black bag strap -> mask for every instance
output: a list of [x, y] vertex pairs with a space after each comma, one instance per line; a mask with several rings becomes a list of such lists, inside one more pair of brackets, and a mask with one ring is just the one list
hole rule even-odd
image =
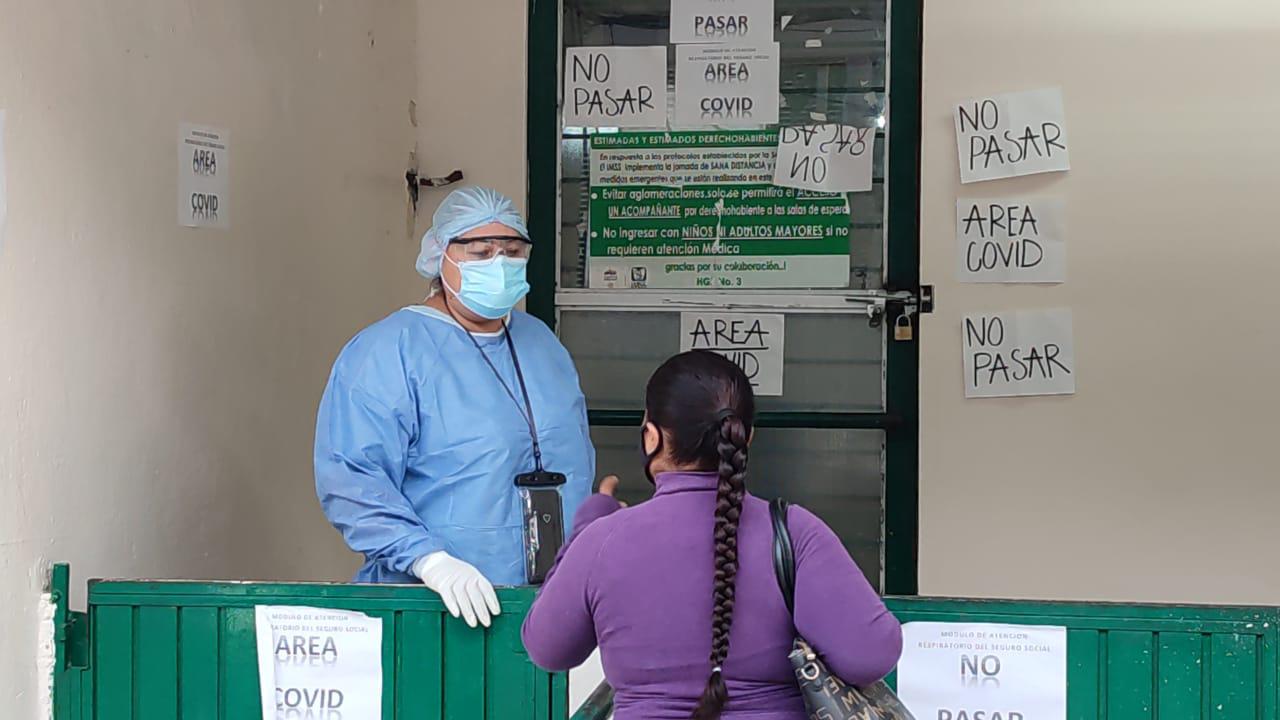
[[787, 521], [788, 503], [781, 497], [770, 502], [770, 512], [773, 529], [773, 562], [776, 578], [789, 614], [794, 615], [795, 567], [794, 551]]

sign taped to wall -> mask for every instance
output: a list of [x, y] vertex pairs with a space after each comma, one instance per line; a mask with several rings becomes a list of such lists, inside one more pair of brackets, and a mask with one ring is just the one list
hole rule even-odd
[[783, 392], [785, 316], [780, 314], [732, 313], [687, 313], [681, 313], [681, 352], [692, 350], [709, 350], [723, 355], [742, 368], [752, 384], [755, 394], [761, 396], [781, 396]]
[[849, 283], [850, 223], [849, 206], [844, 196], [772, 186], [778, 132], [755, 132], [613, 133], [592, 136], [589, 157], [588, 287], [597, 288], [725, 289], [847, 287]]
[[903, 653], [897, 669], [898, 696], [916, 718], [935, 720], [1064, 720], [1067, 716], [1067, 633], [1064, 627], [1011, 625], [914, 622], [903, 625]]
[[187, 227], [205, 227], [226, 230], [230, 228], [230, 195], [229, 130], [222, 128], [183, 123], [179, 125], [178, 148], [178, 223]]
[[962, 183], [968, 183], [1034, 174], [1069, 170], [1069, 148], [1062, 92], [1059, 87], [971, 99], [957, 104], [953, 110]]
[[667, 49], [662, 46], [627, 47], [612, 46], [608, 47], [567, 47], [564, 62], [563, 95], [563, 125], [576, 127], [660, 128], [667, 127]]
[[255, 626], [263, 720], [287, 720], [300, 717], [362, 719], [382, 718], [382, 620], [357, 612], [310, 607], [274, 606], [255, 606]]
[[875, 138], [875, 128], [858, 128], [836, 124], [820, 124], [800, 127], [783, 127], [779, 129], [779, 142], [773, 180], [774, 185], [827, 192], [857, 192], [870, 191], [873, 186], [873, 165]]
[[675, 98], [675, 125], [680, 128], [718, 127], [723, 128], [754, 128], [779, 122], [779, 84], [780, 52], [778, 43], [765, 43], [756, 46], [702, 45], [681, 45], [676, 47]]
[[961, 199], [957, 201], [956, 227], [957, 247], [957, 277], [959, 281], [969, 283], [1060, 283], [1066, 281], [1066, 249], [1065, 204], [1060, 198], [1002, 198], [987, 200]]
[[976, 398], [1075, 394], [1075, 360], [1071, 309], [1052, 309], [984, 313], [966, 316], [963, 321], [964, 365], [966, 398]]
[[672, 0], [670, 14], [670, 42], [674, 44], [699, 43], [768, 43], [774, 40], [774, 0]]

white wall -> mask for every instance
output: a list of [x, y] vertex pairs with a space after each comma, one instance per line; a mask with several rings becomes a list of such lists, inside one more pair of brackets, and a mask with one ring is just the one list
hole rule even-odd
[[[80, 590], [87, 576], [343, 578], [355, 564], [321, 514], [313, 495], [311, 459], [315, 411], [333, 356], [359, 327], [420, 295], [424, 286], [411, 269], [418, 241], [409, 234], [403, 175], [415, 139], [407, 110], [415, 88], [416, 4], [408, 0], [368, 2], [95, 0], [75, 3], [0, 0], [0, 108], [7, 109], [9, 219], [0, 250], [0, 648], [0, 705], [6, 718], [36, 717], [35, 600], [49, 561], [69, 561]], [[176, 132], [182, 120], [225, 126], [232, 136], [232, 230], [227, 232], [189, 230], [176, 226]]]
[[[1273, 82], [1280, 69], [1280, 4], [1226, 0], [1210, 7], [1190, 0], [1085, 0], [1070, 3], [1041, 0], [926, 1], [922, 203], [922, 277], [937, 287], [938, 311], [924, 320], [921, 373], [921, 591], [936, 594], [1086, 599], [1280, 603], [1280, 567], [1269, 560], [1280, 545], [1280, 525], [1274, 518], [1280, 492], [1274, 448], [1280, 432], [1275, 365], [1280, 339], [1274, 283], [1280, 264], [1275, 232], [1275, 189], [1280, 186], [1280, 97]], [[1052, 85], [1064, 87], [1073, 169], [1066, 175], [966, 186], [967, 196], [1032, 193], [1061, 195], [1068, 203], [1068, 283], [1054, 288], [957, 285], [954, 279], [954, 203], [960, 188], [950, 104], [970, 96]], [[1078, 394], [1072, 398], [966, 401], [963, 397], [959, 326], [966, 311], [1058, 306], [1074, 308]]]

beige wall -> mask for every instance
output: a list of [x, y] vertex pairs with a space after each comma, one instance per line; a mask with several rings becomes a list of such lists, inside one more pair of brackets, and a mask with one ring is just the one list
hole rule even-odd
[[[411, 270], [417, 242], [408, 232], [403, 175], [414, 140], [408, 109], [415, 83], [416, 5], [408, 0], [365, 2], [210, 0], [180, 3], [128, 0], [51, 3], [34, 0], [0, 0], [0, 108], [7, 108], [9, 218], [0, 251], [0, 649], [0, 705], [6, 718], [36, 718], [35, 600], [49, 561], [70, 561], [80, 590], [87, 576], [342, 578], [355, 564], [318, 510], [310, 473], [315, 410], [332, 358], [357, 328], [421, 294], [422, 283]], [[176, 136], [181, 121], [226, 126], [232, 136], [231, 232], [179, 228], [176, 223]]]
[[[1084, 0], [1070, 3], [1041, 0], [926, 1], [924, 76], [922, 276], [937, 286], [938, 312], [924, 320], [922, 353], [921, 590], [928, 594], [1280, 604], [1280, 568], [1269, 560], [1280, 546], [1280, 476], [1275, 458], [1280, 392], [1275, 372], [1280, 340], [1274, 280], [1280, 268], [1280, 247], [1275, 238], [1276, 187], [1280, 187], [1280, 96], [1274, 85], [1280, 66], [1280, 5], [1249, 0], [1225, 0], [1210, 7], [1190, 0]], [[1063, 86], [1074, 168], [1065, 176], [1003, 181], [965, 187], [970, 196], [1029, 193], [1059, 194], [1068, 201], [1068, 282], [1058, 288], [963, 286], [954, 281], [954, 202], [960, 189], [950, 104], [968, 96], [1049, 86]], [[966, 311], [1057, 306], [1074, 308], [1078, 395], [1068, 398], [969, 401], [963, 400], [959, 322]]]
[[[470, 0], [466, 2], [434, 3], [424, 0], [418, 19], [417, 135], [418, 165], [425, 176], [443, 176], [455, 169], [463, 170], [466, 184], [486, 185], [507, 194], [523, 210], [526, 199], [526, 90], [527, 4], [522, 0]], [[419, 214], [419, 231], [426, 231], [435, 207], [450, 188], [425, 190]]]

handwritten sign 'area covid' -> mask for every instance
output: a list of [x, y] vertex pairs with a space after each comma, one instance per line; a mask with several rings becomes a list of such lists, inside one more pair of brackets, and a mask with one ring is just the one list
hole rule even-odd
[[178, 147], [178, 198], [177, 211], [179, 224], [188, 227], [206, 227], [227, 230], [230, 226], [229, 190], [230, 186], [230, 137], [227, 129], [183, 123], [179, 126]]
[[954, 115], [962, 183], [968, 183], [1034, 174], [1069, 170], [1069, 149], [1061, 89], [1053, 88], [967, 100], [955, 106]]
[[681, 351], [706, 350], [722, 354], [743, 369], [752, 384], [755, 394], [762, 396], [781, 396], [783, 392], [783, 359], [785, 316], [777, 314], [728, 313], [681, 313]]
[[382, 620], [359, 613], [310, 607], [256, 606], [255, 623], [263, 720], [291, 720], [298, 718], [341, 720], [373, 719], [382, 717]]
[[719, 127], [728, 128], [750, 128], [779, 122], [779, 46], [777, 42], [748, 47], [721, 45], [681, 45], [676, 47], [675, 100], [675, 124], [682, 128]]
[[1065, 209], [1062, 200], [1055, 198], [1006, 198], [987, 200], [957, 200], [957, 277], [962, 283], [1060, 283], [1066, 281]]
[[750, 42], [767, 43], [774, 39], [774, 0], [672, 0], [670, 12], [670, 42], [674, 44], [737, 43]]
[[966, 397], [973, 398], [1075, 394], [1075, 361], [1071, 309], [1052, 309], [988, 313], [966, 316], [962, 324]]
[[566, 127], [664, 128], [667, 123], [667, 56], [665, 46], [646, 47], [576, 47], [567, 49], [564, 63], [563, 108], [563, 122]]
[[835, 124], [822, 124], [799, 127], [780, 127], [773, 181], [774, 185], [826, 192], [859, 192], [872, 190], [875, 128], [858, 128]]
[[903, 625], [903, 651], [897, 672], [899, 697], [914, 716], [923, 720], [1065, 720], [1067, 713], [1067, 635], [1064, 627], [916, 622]]

